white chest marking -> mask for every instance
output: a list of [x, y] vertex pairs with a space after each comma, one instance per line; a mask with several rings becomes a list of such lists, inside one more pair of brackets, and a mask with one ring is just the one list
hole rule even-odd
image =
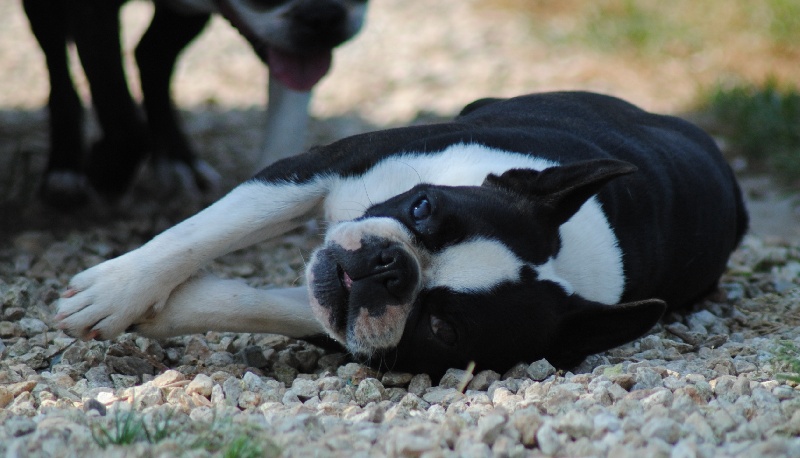
[[504, 282], [518, 280], [521, 267], [525, 265], [517, 256], [500, 242], [493, 240], [478, 238], [446, 248], [432, 258], [430, 266], [426, 271], [426, 286], [431, 288], [436, 287], [444, 287], [457, 292], [485, 292]]

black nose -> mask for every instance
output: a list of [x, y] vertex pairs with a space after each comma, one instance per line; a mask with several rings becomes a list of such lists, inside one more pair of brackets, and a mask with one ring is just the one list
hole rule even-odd
[[413, 258], [401, 244], [373, 237], [362, 241], [361, 248], [356, 251], [347, 252], [340, 261], [340, 265], [352, 280], [350, 295], [350, 306], [358, 308], [366, 308], [372, 314], [380, 314], [386, 305], [397, 305], [406, 304], [412, 300], [420, 275], [419, 270]]

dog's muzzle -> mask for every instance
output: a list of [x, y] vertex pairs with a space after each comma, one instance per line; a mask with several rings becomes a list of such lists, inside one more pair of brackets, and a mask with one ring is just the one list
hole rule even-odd
[[406, 321], [420, 289], [421, 281], [421, 271], [417, 254], [410, 243], [410, 235], [397, 221], [386, 218], [376, 218], [377, 222], [369, 220], [342, 223], [330, 231], [324, 245], [315, 252], [307, 269], [310, 299], [314, 314], [334, 338], [340, 341], [354, 354], [369, 355], [376, 350], [392, 348], [400, 341]]

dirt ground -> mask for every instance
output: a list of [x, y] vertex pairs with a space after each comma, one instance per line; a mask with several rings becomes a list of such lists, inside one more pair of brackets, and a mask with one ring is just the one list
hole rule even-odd
[[[509, 96], [535, 91], [559, 89], [593, 90], [621, 96], [647, 109], [679, 114], [691, 109], [699, 89], [738, 72], [755, 81], [787, 70], [787, 64], [778, 65], [754, 46], [751, 66], [725, 58], [724, 48], [718, 42], [688, 56], [668, 52], [645, 59], [599, 51], [578, 45], [554, 45], [534, 29], [561, 27], [558, 17], [537, 18], [520, 12], [519, 2], [377, 0], [371, 3], [364, 32], [337, 52], [332, 73], [318, 86], [312, 106], [314, 121], [308, 143], [326, 142], [366, 130], [452, 115], [472, 99], [487, 96]], [[175, 99], [184, 112], [186, 124], [201, 155], [218, 168], [225, 178], [223, 192], [251, 174], [253, 153], [261, 141], [262, 111], [266, 95], [266, 71], [241, 37], [225, 21], [217, 18], [180, 60], [173, 86]], [[14, 232], [32, 227], [79, 224], [72, 217], [54, 216], [35, 201], [35, 189], [47, 154], [47, 118], [43, 107], [47, 101], [48, 85], [43, 60], [18, 1], [0, 1], [0, 208], [1, 228]], [[743, 181], [749, 197], [755, 234], [800, 239], [800, 215], [796, 197], [775, 187], [769, 178], [744, 175]], [[132, 61], [132, 49], [148, 22], [152, 4], [134, 0], [123, 9], [124, 46], [132, 92], [139, 97], [136, 68]], [[73, 52], [74, 75], [85, 98], [89, 99], [85, 81]], [[154, 203], [141, 213], [170, 214]], [[744, 46], [731, 39], [741, 55]], [[111, 213], [133, 211], [122, 206]], [[148, 196], [148, 187], [134, 196]]]

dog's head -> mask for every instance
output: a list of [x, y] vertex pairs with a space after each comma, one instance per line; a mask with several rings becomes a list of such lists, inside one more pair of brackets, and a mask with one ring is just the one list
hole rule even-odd
[[635, 339], [650, 329], [663, 313], [666, 305], [659, 300], [613, 305], [600, 304], [570, 293], [547, 262], [558, 254], [561, 244], [558, 228], [569, 219], [610, 179], [636, 170], [633, 166], [618, 161], [598, 160], [540, 170], [512, 169], [499, 176], [490, 174], [481, 186], [452, 187], [423, 184], [368, 209], [362, 217], [330, 227], [323, 245], [314, 254], [307, 269], [311, 303], [315, 314], [331, 335], [356, 355], [383, 363], [390, 368], [437, 373], [475, 361], [480, 368], [504, 370], [520, 361], [530, 361], [545, 357], [562, 368], [577, 363], [586, 356]]
[[329, 70], [332, 58], [332, 49], [353, 37], [360, 29], [363, 21], [367, 0], [215, 0], [219, 11], [251, 44], [257, 53], [270, 67], [270, 74], [292, 90], [309, 91]]

